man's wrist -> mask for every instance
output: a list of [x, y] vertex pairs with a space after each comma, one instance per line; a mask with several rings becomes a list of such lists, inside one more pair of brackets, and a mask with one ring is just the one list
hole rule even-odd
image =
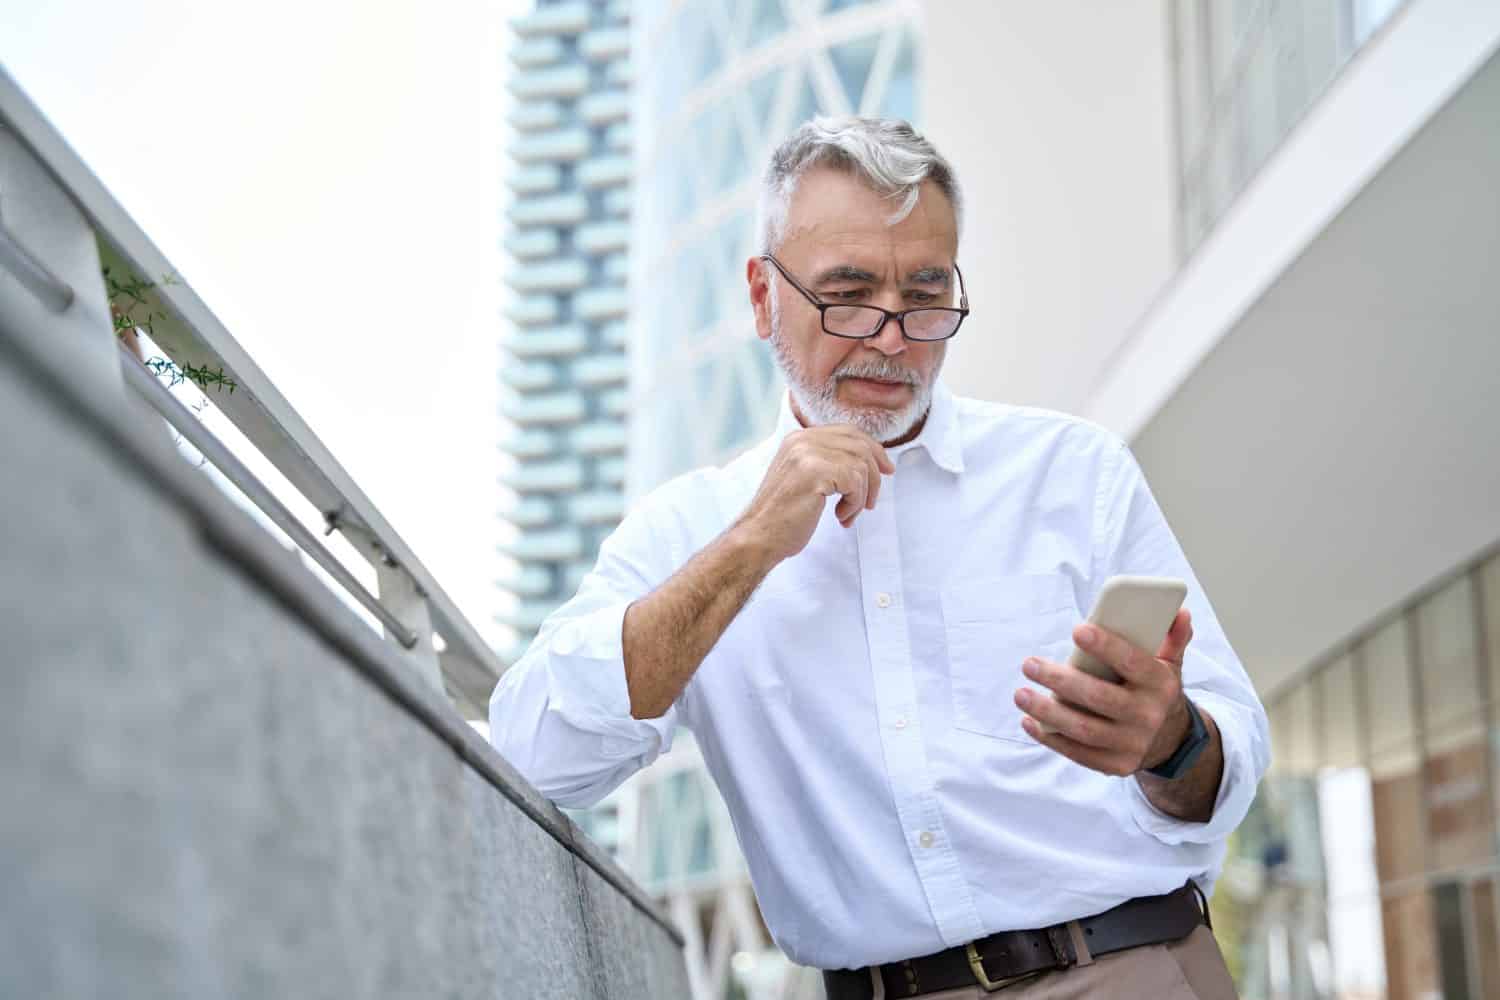
[[750, 521], [742, 519], [733, 523], [723, 534], [720, 540], [737, 563], [750, 569], [758, 581], [771, 571], [782, 560], [764, 534]]
[[1165, 764], [1193, 734], [1194, 728], [1187, 697], [1184, 691], [1169, 712], [1167, 721], [1147, 757], [1142, 762], [1140, 772], [1148, 772]]
[[1210, 729], [1205, 718], [1193, 702], [1185, 699], [1184, 704], [1189, 716], [1190, 730], [1171, 755], [1159, 764], [1151, 767], [1145, 772], [1154, 777], [1168, 781], [1174, 781], [1190, 773], [1213, 740], [1214, 731]]

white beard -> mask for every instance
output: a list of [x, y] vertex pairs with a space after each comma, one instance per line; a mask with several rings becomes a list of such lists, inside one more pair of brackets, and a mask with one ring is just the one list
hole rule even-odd
[[[898, 440], [910, 432], [926, 415], [931, 403], [933, 386], [941, 361], [941, 356], [931, 375], [925, 380], [917, 373], [888, 358], [848, 363], [836, 369], [826, 381], [816, 384], [792, 356], [781, 334], [780, 311], [773, 289], [770, 306], [771, 318], [770, 343], [778, 366], [786, 379], [790, 392], [802, 416], [812, 425], [851, 424], [883, 443]], [[841, 379], [850, 377], [905, 382], [913, 387], [912, 400], [900, 410], [850, 407], [839, 403], [836, 397], [837, 384]]]

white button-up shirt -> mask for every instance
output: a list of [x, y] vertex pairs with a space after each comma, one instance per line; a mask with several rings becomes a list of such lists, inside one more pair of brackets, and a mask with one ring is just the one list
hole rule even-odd
[[[501, 678], [490, 704], [491, 740], [544, 794], [566, 806], [590, 806], [668, 747], [679, 723], [692, 730], [731, 814], [765, 920], [778, 946], [799, 964], [846, 969], [923, 955], [1003, 930], [1038, 927], [1104, 911], [1128, 898], [1170, 892], [1190, 877], [1211, 890], [1227, 834], [1244, 818], [1270, 757], [1266, 715], [1136, 464], [1123, 442], [1092, 424], [1056, 413], [955, 398], [939, 384], [928, 420], [916, 441], [890, 450], [898, 471], [884, 480], [877, 504], [843, 529], [829, 504], [806, 550], [774, 568], [712, 650], [670, 710], [657, 720], [632, 719], [622, 657], [622, 620], [627, 606], [662, 583], [746, 509], [783, 437], [798, 426], [785, 403], [777, 433], [727, 466], [690, 472], [645, 497], [611, 536], [578, 593], [547, 620], [527, 654]], [[1213, 816], [1208, 823], [1183, 822], [1154, 809], [1134, 780], [1084, 769], [1029, 738], [1013, 698], [1029, 655], [1061, 661], [1103, 582], [1114, 574], [1170, 576], [1186, 579], [1195, 632], [1183, 666], [1186, 691], [1215, 718], [1223, 741], [1224, 773]]]

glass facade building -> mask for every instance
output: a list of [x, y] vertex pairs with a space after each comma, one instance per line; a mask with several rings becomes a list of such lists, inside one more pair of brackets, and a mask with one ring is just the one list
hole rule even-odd
[[1179, 244], [1186, 255], [1206, 236], [1236, 196], [1354, 54], [1378, 31], [1406, 0], [1170, 0], [1175, 62], [1179, 208]]
[[1362, 632], [1267, 700], [1277, 756], [1248, 822], [1236, 833], [1214, 905], [1224, 918], [1219, 937], [1233, 956], [1246, 998], [1336, 998], [1340, 1000], [1472, 1000], [1500, 996], [1500, 846], [1495, 818], [1500, 808], [1500, 698], [1500, 660], [1500, 554], [1491, 552]]
[[517, 633], [511, 659], [521, 653], [547, 615], [573, 593], [593, 563], [599, 545], [624, 511], [627, 387], [626, 335], [629, 223], [631, 213], [630, 4], [627, 0], [540, 0], [532, 12], [513, 21], [511, 91], [513, 95], [509, 225], [507, 281], [514, 294], [507, 316], [513, 327], [503, 346], [501, 407], [510, 429], [501, 446], [508, 460], [500, 481], [512, 497], [502, 516], [518, 530], [501, 548], [514, 567], [499, 585], [517, 599], [498, 619]]
[[772, 148], [813, 115], [858, 113], [917, 120], [917, 3], [844, 0], [644, 0], [633, 8], [639, 49], [663, 54], [640, 68], [636, 97], [638, 195], [633, 223], [632, 396], [629, 492], [636, 495], [683, 471], [724, 460], [770, 429], [782, 387], [768, 348], [755, 337], [746, 291], [745, 262], [753, 253], [753, 229], [760, 178]]
[[[1347, 639], [1265, 698], [1271, 722], [1274, 762], [1248, 819], [1234, 835], [1213, 903], [1218, 937], [1246, 1000], [1472, 1000], [1500, 996], [1500, 841], [1497, 837], [1500, 689], [1500, 556], [1491, 549]], [[1173, 0], [1171, 19], [1175, 61], [1180, 245], [1186, 257], [1220, 224], [1231, 204], [1352, 58], [1402, 11], [1404, 0]]]

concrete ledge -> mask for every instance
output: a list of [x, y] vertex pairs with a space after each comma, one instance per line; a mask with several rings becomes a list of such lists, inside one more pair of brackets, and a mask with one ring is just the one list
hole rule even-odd
[[0, 328], [0, 457], [9, 477], [0, 498], [1, 592], [8, 608], [7, 669], [0, 676], [0, 776], [15, 793], [0, 826], [0, 994], [35, 996], [395, 995], [402, 994], [646, 997], [686, 995], [680, 936], [630, 879], [524, 780], [378, 637], [254, 522], [179, 458], [137, 411], [80, 391], [61, 364], [37, 349], [37, 331]]

